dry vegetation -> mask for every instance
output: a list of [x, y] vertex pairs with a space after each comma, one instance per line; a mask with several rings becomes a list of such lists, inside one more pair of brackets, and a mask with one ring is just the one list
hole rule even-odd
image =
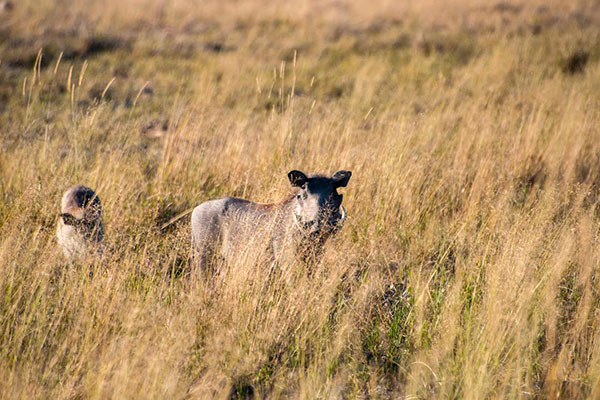
[[[21, 0], [0, 6], [0, 398], [262, 398], [600, 398], [600, 38], [598, 2], [544, 2], [424, 1], [410, 7], [383, 1], [205, 1], [111, 0], [99, 1]], [[290, 191], [285, 173], [292, 168], [330, 173], [343, 167], [355, 173], [344, 193], [349, 219], [341, 234], [328, 243], [323, 259], [310, 270], [296, 262], [280, 263], [272, 276], [256, 251], [244, 251], [212, 281], [188, 275], [189, 217], [162, 229], [166, 222], [204, 200], [232, 193], [259, 201], [277, 200]], [[62, 192], [76, 182], [95, 188], [103, 201], [107, 255], [90, 267], [67, 265], [56, 245], [55, 228]]]

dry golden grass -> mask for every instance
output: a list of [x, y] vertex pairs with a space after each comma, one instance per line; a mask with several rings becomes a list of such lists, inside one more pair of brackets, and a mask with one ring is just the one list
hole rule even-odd
[[[282, 398], [600, 398], [600, 208], [600, 63], [599, 8], [592, 2], [421, 2], [414, 6], [397, 6], [394, 2], [174, 1], [22, 1], [0, 13], [0, 398]], [[289, 192], [286, 172], [295, 168], [311, 171], [353, 170], [353, 176], [343, 195], [349, 218], [342, 232], [327, 244], [323, 259], [310, 270], [296, 262], [281, 262], [272, 276], [256, 250], [241, 251], [212, 281], [188, 274], [189, 217], [160, 229], [175, 216], [210, 198], [231, 194], [259, 201], [279, 200]], [[103, 202], [107, 253], [91, 267], [66, 264], [54, 235], [61, 194], [76, 182], [95, 188]]]

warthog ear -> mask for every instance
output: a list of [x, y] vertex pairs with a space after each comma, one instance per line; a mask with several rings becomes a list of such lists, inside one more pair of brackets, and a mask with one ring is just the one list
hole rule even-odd
[[353, 172], [345, 170], [341, 170], [334, 173], [331, 178], [334, 182], [335, 187], [346, 187]]
[[79, 224], [80, 222], [78, 219], [71, 214], [67, 213], [63, 213], [59, 215], [62, 219], [65, 225], [72, 225], [74, 226]]
[[303, 172], [297, 170], [293, 170], [289, 172], [288, 173], [288, 177], [292, 186], [295, 186], [300, 187], [306, 182], [308, 178], [307, 177]]

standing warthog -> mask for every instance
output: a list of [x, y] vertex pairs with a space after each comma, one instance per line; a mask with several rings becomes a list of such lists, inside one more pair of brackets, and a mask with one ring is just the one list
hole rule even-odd
[[80, 259], [92, 255], [100, 254], [102, 250], [103, 228], [100, 200], [93, 190], [85, 186], [77, 185], [67, 190], [63, 196], [61, 204], [61, 212], [57, 228], [57, 233], [58, 241], [65, 255], [69, 260]]
[[192, 243], [193, 252], [201, 268], [205, 269], [209, 260], [217, 252], [217, 246], [221, 246], [221, 254], [224, 258], [241, 249], [256, 245], [256, 240], [261, 240], [274, 258], [280, 256], [285, 248], [303, 257], [313, 254], [318, 254], [328, 237], [340, 229], [346, 217], [345, 209], [341, 206], [343, 195], [337, 193], [337, 188], [346, 186], [351, 176], [351, 171], [340, 170], [329, 177], [318, 175], [306, 176], [302, 171], [293, 170], [287, 174], [292, 186], [298, 188], [297, 193], [279, 203], [265, 204], [252, 202], [244, 199], [228, 197], [204, 202], [194, 209], [191, 217]]

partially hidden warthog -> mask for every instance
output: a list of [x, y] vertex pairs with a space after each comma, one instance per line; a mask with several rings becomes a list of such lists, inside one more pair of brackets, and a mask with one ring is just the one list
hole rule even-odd
[[62, 198], [61, 207], [61, 212], [57, 228], [57, 235], [58, 241], [66, 257], [71, 261], [82, 258], [101, 254], [102, 250], [102, 242], [104, 233], [102, 220], [100, 199], [92, 189], [81, 185], [77, 185], [72, 187], [65, 192]]
[[194, 209], [191, 217], [192, 249], [196, 264], [204, 271], [212, 257], [220, 254], [224, 259], [250, 246], [266, 245], [266, 250], [275, 258], [280, 256], [286, 249], [291, 250], [294, 255], [304, 258], [319, 253], [327, 238], [340, 229], [346, 217], [345, 208], [341, 205], [343, 196], [337, 192], [337, 188], [346, 186], [351, 176], [351, 171], [340, 170], [329, 177], [321, 175], [306, 176], [302, 171], [293, 170], [288, 173], [289, 182], [298, 190], [292, 196], [278, 203], [265, 204], [252, 202], [241, 198], [228, 197], [204, 202]]

